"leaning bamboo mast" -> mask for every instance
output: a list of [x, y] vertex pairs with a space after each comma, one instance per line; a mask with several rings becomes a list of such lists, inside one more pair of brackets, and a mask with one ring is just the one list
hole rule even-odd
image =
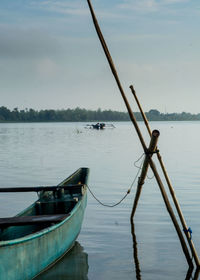
[[[128, 111], [131, 120], [135, 128], [143, 148], [149, 163], [153, 172], [159, 187], [164, 200], [165, 204], [173, 223], [178, 235], [182, 248], [186, 258], [189, 265], [191, 265], [191, 260], [190, 255], [181, 230], [175, 216], [172, 208], [169, 201], [162, 182], [159, 175], [157, 171], [154, 163], [149, 155], [149, 152], [147, 148], [140, 130], [135, 117], [133, 113], [126, 97], [117, 73], [116, 69], [109, 51], [101, 31], [97, 20], [90, 0], [87, 0], [88, 4], [92, 17], [95, 28], [100, 41], [109, 64], [117, 84], [122, 97], [124, 101]], [[195, 263], [199, 266], [199, 261]]]

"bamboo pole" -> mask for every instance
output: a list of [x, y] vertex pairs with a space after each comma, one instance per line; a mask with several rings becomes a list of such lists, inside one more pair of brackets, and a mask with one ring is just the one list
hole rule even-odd
[[[200, 266], [200, 261], [196, 250], [193, 242], [191, 239], [190, 233], [188, 231], [188, 227], [185, 220], [179, 203], [177, 198], [173, 187], [169, 177], [167, 171], [165, 167], [161, 156], [159, 151], [158, 149], [157, 156], [158, 160], [160, 164], [170, 192], [177, 211], [179, 217], [186, 237], [189, 245], [196, 264], [199, 268]], [[152, 133], [151, 132], [151, 131], [148, 121], [144, 112], [138, 99], [134, 88], [132, 84], [130, 87], [130, 88], [138, 106], [141, 114], [143, 118], [145, 124], [151, 138]]]
[[141, 173], [140, 177], [138, 178], [138, 182], [137, 189], [136, 193], [132, 210], [131, 217], [131, 219], [132, 221], [136, 210], [139, 199], [141, 193], [142, 187], [145, 181], [146, 176], [148, 171], [149, 165], [149, 158], [151, 158], [156, 149], [158, 138], [160, 134], [158, 130], [155, 130], [152, 132], [150, 144], [149, 145], [148, 152], [145, 157]]
[[174, 213], [167, 196], [164, 186], [158, 173], [155, 165], [151, 158], [149, 161], [149, 163], [150, 165], [155, 177], [159, 187], [164, 201], [168, 212], [171, 218], [178, 235], [180, 241], [188, 263], [189, 265], [190, 267], [192, 263], [192, 261], [189, 254], [188, 249], [185, 242], [182, 232], [177, 221]]
[[100, 41], [108, 62], [110, 66], [110, 68], [116, 81], [117, 85], [125, 104], [129, 114], [131, 120], [133, 124], [134, 125], [143, 148], [146, 153], [147, 149], [146, 145], [144, 141], [135, 117], [132, 111], [123, 89], [119, 78], [114, 64], [111, 56], [107, 46], [100, 28], [97, 20], [90, 0], [87, 0], [88, 4], [91, 14], [96, 31]]
[[139, 108], [141, 114], [144, 122], [148, 131], [148, 132], [151, 138], [151, 135], [152, 133], [150, 127], [148, 123], [148, 121], [144, 112], [137, 97], [135, 90], [133, 86], [134, 85], [130, 85], [130, 88], [133, 95]]
[[[123, 89], [113, 62], [105, 41], [101, 31], [97, 20], [90, 0], [87, 0], [88, 5], [90, 10], [94, 25], [98, 36], [111, 69], [117, 84], [122, 97], [124, 101], [128, 111], [131, 120], [135, 128], [145, 153], [149, 152], [148, 151], [142, 135], [138, 125], [135, 117], [132, 111]], [[155, 166], [151, 158], [150, 157], [149, 162], [149, 163], [156, 179], [161, 191], [165, 204], [177, 232], [181, 245], [186, 258], [189, 265], [191, 265], [191, 262], [190, 255], [183, 236], [177, 221], [170, 204], [168, 199], [163, 185]]]

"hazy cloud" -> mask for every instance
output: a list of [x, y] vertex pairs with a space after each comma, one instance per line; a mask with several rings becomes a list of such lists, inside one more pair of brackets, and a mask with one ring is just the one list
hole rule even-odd
[[164, 8], [169, 8], [170, 5], [175, 4], [185, 4], [183, 3], [190, 1], [188, 0], [160, 0], [162, 1], [154, 0], [124, 0], [123, 3], [118, 5], [119, 8], [123, 9], [134, 10], [138, 12], [154, 12], [159, 11]]
[[127, 0], [123, 3], [118, 5], [119, 8], [123, 9], [134, 10], [140, 12], [153, 11], [153, 12], [158, 10], [159, 6], [159, 4], [154, 0]]
[[1, 36], [0, 45], [0, 58], [26, 58], [31, 57], [46, 56], [58, 53], [60, 48], [59, 44], [56, 39], [43, 32], [36, 30], [25, 30], [13, 28], [9, 28], [9, 27], [0, 25], [0, 38]]
[[80, 1], [78, 1], [68, 2], [52, 0], [53, 1], [40, 1], [38, 4], [38, 1], [32, 1], [31, 4], [34, 8], [42, 9], [47, 11], [56, 13], [72, 15], [79, 15], [79, 16], [88, 14], [88, 9], [87, 9], [82, 5]]
[[55, 78], [55, 77], [59, 71], [59, 68], [57, 63], [51, 59], [49, 58], [45, 58], [36, 62], [36, 70], [39, 76], [42, 78], [46, 79]]
[[167, 4], [166, 5], [170, 4], [183, 3], [189, 2], [191, 0], [163, 0], [163, 4]]

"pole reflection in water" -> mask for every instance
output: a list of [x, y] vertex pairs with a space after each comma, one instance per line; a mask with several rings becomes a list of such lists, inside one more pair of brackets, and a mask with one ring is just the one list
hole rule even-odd
[[187, 274], [185, 280], [198, 280], [199, 278], [199, 272], [200, 272], [199, 268], [195, 268], [197, 269], [195, 271], [193, 276], [193, 267], [191, 268], [189, 268], [187, 272]]
[[59, 261], [51, 268], [34, 279], [37, 280], [68, 280], [72, 280], [70, 279], [77, 280], [88, 280], [88, 257], [87, 253], [84, 252], [84, 248], [77, 242], [75, 242], [75, 244], [71, 251], [69, 252]]
[[134, 224], [132, 218], [131, 221], [131, 229], [133, 244], [133, 255], [135, 264], [136, 278], [137, 280], [141, 280], [142, 279], [141, 277], [141, 273], [139, 261], [138, 257], [137, 242], [136, 237]]
[[185, 280], [190, 280], [194, 279], [196, 280], [199, 278], [194, 278], [192, 277], [192, 273], [194, 268], [193, 267], [189, 267], [187, 272]]
[[199, 268], [197, 268], [193, 277], [192, 276], [192, 270], [191, 273], [190, 278], [186, 278], [186, 280], [190, 280], [188, 279], [193, 280], [198, 280], [199, 278], [199, 272], [200, 272]]
[[[140, 264], [139, 260], [138, 255], [137, 241], [135, 232], [135, 228], [132, 218], [131, 220], [131, 229], [133, 244], [133, 256], [135, 265], [136, 279], [138, 280], [142, 280], [141, 273]], [[185, 280], [198, 280], [199, 278], [200, 269], [198, 267], [196, 270], [193, 276], [193, 273], [194, 267], [192, 266], [190, 267], [189, 267], [186, 275]]]

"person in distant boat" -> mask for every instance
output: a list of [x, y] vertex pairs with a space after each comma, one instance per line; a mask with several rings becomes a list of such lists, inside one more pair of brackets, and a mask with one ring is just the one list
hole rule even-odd
[[105, 123], [100, 123], [100, 129], [104, 129], [105, 125]]
[[96, 129], [99, 129], [100, 127], [99, 121], [95, 126]]

